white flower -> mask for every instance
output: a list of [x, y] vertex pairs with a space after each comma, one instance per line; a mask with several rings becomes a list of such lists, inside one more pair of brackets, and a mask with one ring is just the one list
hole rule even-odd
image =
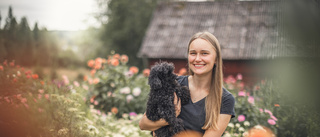
[[223, 137], [231, 137], [230, 133], [228, 133], [226, 132]]
[[120, 93], [123, 94], [129, 94], [130, 92], [130, 88], [129, 87], [125, 87], [121, 89], [120, 88]]
[[239, 131], [244, 132], [245, 131], [243, 127], [241, 127], [240, 126]]
[[75, 89], [71, 89], [71, 93], [74, 93], [72, 94], [76, 93], [76, 90]]
[[240, 124], [238, 123], [234, 125], [239, 128], [240, 126]]
[[112, 135], [114, 136], [112, 137], [125, 137], [125, 136], [117, 133]]
[[234, 126], [234, 124], [233, 123], [229, 123], [228, 126], [229, 127], [233, 128]]
[[95, 127], [91, 125], [88, 126], [89, 131], [95, 133], [95, 134], [99, 134], [99, 130]]
[[244, 126], [250, 126], [250, 123], [248, 121], [244, 121]]
[[133, 89], [132, 94], [135, 96], [139, 96], [141, 92], [141, 89], [138, 87], [137, 87]]
[[132, 95], [128, 95], [126, 98], [127, 102], [129, 103], [133, 98], [133, 96]]

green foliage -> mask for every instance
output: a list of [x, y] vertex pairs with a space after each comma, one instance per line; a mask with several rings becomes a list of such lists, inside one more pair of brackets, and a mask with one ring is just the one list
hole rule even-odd
[[279, 98], [270, 99], [268, 95], [272, 96], [276, 96], [278, 94], [274, 94], [275, 89], [269, 87], [271, 82], [267, 82], [263, 81], [259, 83], [252, 89], [244, 86], [246, 85], [242, 82], [242, 78], [241, 74], [237, 74], [237, 79], [232, 76], [228, 76], [225, 80], [225, 88], [233, 94], [235, 98], [235, 109], [236, 117], [231, 120], [227, 128], [225, 133], [233, 137], [241, 137], [247, 134], [248, 130], [253, 128], [256, 126], [262, 126], [272, 130], [273, 133], [276, 134], [278, 133], [279, 122], [277, 113], [274, 113], [279, 109], [277, 100], [275, 100]]
[[0, 67], [0, 90], [0, 106], [3, 113], [0, 114], [0, 131], [2, 136], [17, 136], [21, 137], [34, 136], [59, 137], [68, 137], [72, 136], [79, 137], [111, 137], [115, 136], [132, 137], [148, 137], [150, 132], [141, 131], [138, 127], [138, 122], [142, 115], [143, 114], [133, 115], [124, 114], [124, 119], [117, 119], [114, 114], [110, 113], [106, 114], [102, 113], [98, 110], [89, 107], [85, 104], [84, 97], [87, 92], [87, 85], [75, 81], [71, 84], [65, 76], [63, 81], [57, 81], [51, 82], [39, 80], [36, 74], [23, 68], [16, 66], [12, 62], [4, 62]]
[[98, 58], [94, 61], [92, 60], [88, 62], [88, 65], [93, 68], [91, 72], [95, 74], [88, 79], [89, 84], [94, 84], [89, 93], [88, 99], [90, 103], [95, 105], [95, 109], [96, 108], [105, 112], [109, 112], [113, 109], [117, 109], [116, 113], [118, 117], [121, 117], [123, 113], [127, 113], [131, 112], [142, 113], [145, 111], [146, 103], [149, 90], [149, 87], [147, 83], [147, 79], [146, 75], [138, 74], [138, 68], [133, 66], [129, 68], [126, 64], [129, 58], [125, 55], [120, 56], [119, 54], [115, 54], [107, 60], [106, 59]]
[[[104, 57], [106, 52], [107, 53], [113, 50], [118, 53], [123, 54], [127, 54], [131, 60], [131, 65], [135, 64], [140, 68], [142, 68], [142, 62], [136, 57], [136, 53], [137, 53], [141, 44], [152, 15], [152, 12], [156, 5], [157, 1], [155, 0], [137, 0], [133, 1], [123, 0], [102, 0], [97, 2], [100, 6], [102, 11], [99, 16], [99, 20], [102, 22], [103, 26], [102, 28], [103, 30], [101, 34], [101, 39], [103, 42], [104, 47], [98, 48], [98, 56]], [[107, 17], [107, 21], [105, 20]]]

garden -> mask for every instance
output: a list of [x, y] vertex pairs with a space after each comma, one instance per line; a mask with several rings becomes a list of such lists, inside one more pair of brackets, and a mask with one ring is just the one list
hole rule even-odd
[[[101, 136], [106, 137], [139, 137], [150, 136], [150, 132], [140, 130], [138, 124], [145, 110], [149, 89], [147, 82], [150, 71], [149, 69], [140, 70], [136, 67], [127, 65], [129, 59], [127, 55], [114, 54], [106, 58], [98, 58], [87, 61], [87, 65], [90, 70], [90, 75], [85, 75], [81, 81], [70, 81], [66, 75], [61, 76], [61, 79], [52, 80], [40, 79], [39, 76], [32, 71], [20, 66], [13, 61], [4, 61], [0, 66], [1, 91], [0, 98], [0, 106], [2, 110], [0, 122], [1, 132], [8, 136], [36, 136], [71, 137], [69, 136], [85, 137], [92, 136], [97, 137]], [[229, 90], [234, 96], [236, 100], [235, 109], [237, 116], [230, 121], [223, 137], [239, 137], [246, 136], [249, 130], [254, 128], [266, 129], [276, 135], [281, 128], [278, 123], [282, 121], [279, 111], [282, 106], [279, 104], [276, 92], [272, 87], [275, 87], [273, 81], [263, 80], [250, 89], [242, 81], [242, 75], [228, 76], [225, 79], [225, 88]]]

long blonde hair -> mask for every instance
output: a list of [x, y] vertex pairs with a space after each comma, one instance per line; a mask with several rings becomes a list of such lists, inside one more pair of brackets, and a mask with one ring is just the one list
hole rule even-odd
[[[190, 40], [188, 46], [188, 54], [189, 52], [190, 44], [196, 39], [203, 39], [207, 41], [212, 44], [216, 52], [216, 55], [215, 66], [212, 71], [213, 71], [212, 76], [211, 82], [210, 91], [206, 99], [205, 103], [206, 117], [204, 126], [201, 128], [205, 130], [210, 129], [218, 130], [218, 122], [220, 111], [222, 96], [223, 76], [222, 65], [222, 61], [220, 45], [216, 37], [212, 34], [208, 32], [199, 32], [195, 34], [194, 34]], [[194, 75], [194, 74], [190, 68], [189, 66], [189, 71], [190, 75]]]

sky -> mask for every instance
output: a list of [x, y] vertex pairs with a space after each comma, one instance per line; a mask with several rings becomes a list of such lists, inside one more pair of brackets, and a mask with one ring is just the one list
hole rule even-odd
[[19, 23], [23, 16], [27, 17], [28, 22], [31, 29], [32, 29], [36, 21], [38, 24], [39, 28], [45, 27], [49, 30], [72, 31], [83, 30], [90, 26], [97, 26], [98, 22], [94, 20], [93, 14], [97, 11], [96, 0], [0, 0], [0, 8], [2, 20], [1, 21], [1, 28], [3, 28], [6, 19], [8, 15], [9, 6], [13, 7], [13, 14], [16, 18]]

